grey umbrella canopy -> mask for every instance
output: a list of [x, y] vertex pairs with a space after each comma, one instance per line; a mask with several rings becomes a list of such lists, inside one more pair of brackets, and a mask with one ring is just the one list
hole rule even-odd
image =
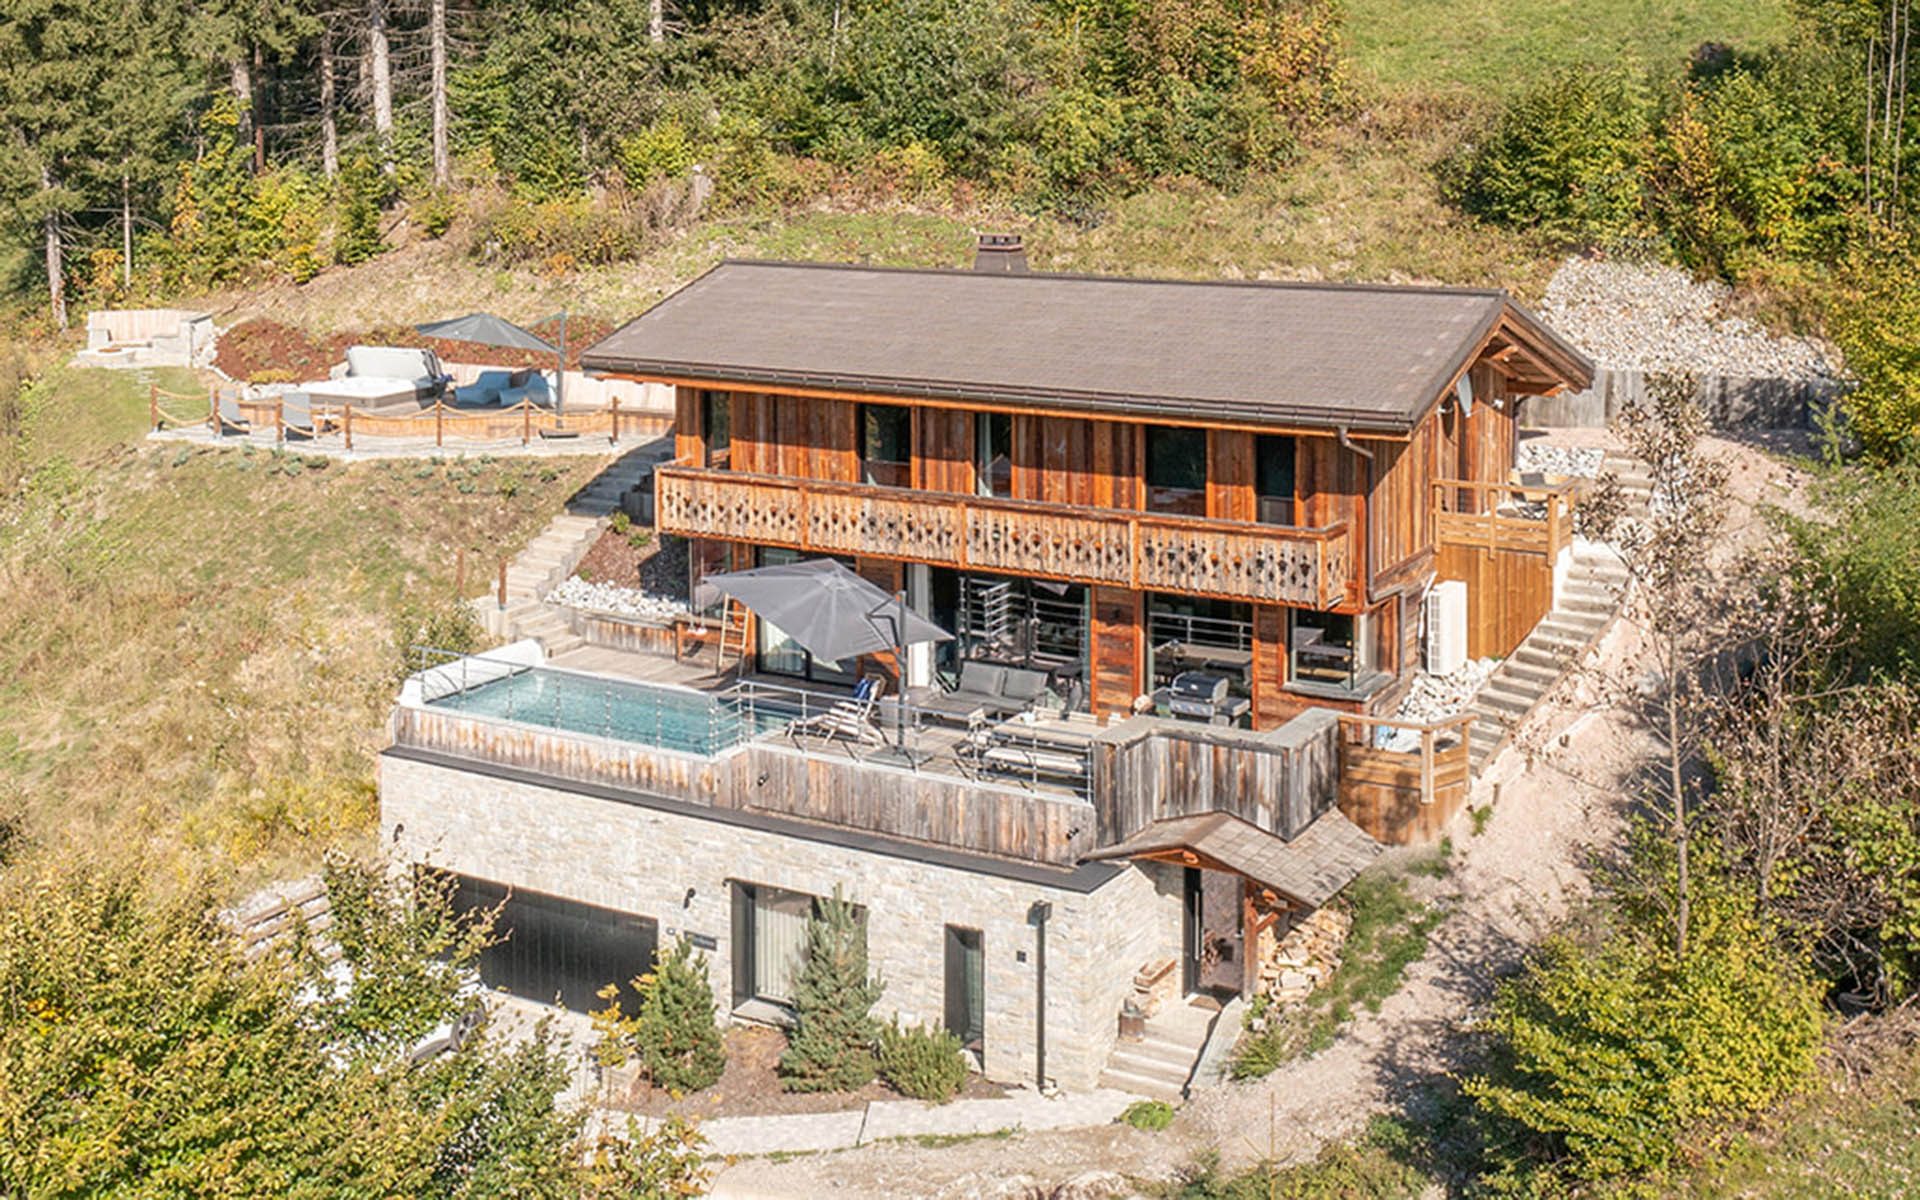
[[901, 601], [832, 559], [814, 559], [705, 577], [705, 582], [777, 627], [818, 659], [836, 662], [925, 642], [950, 640], [952, 635], [905, 607]]
[[474, 313], [467, 316], [415, 326], [418, 333], [431, 337], [556, 354], [559, 348], [522, 327], [490, 313]]

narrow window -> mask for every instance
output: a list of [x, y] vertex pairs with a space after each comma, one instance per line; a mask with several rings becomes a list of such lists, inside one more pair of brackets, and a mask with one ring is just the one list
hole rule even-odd
[[1289, 641], [1289, 678], [1295, 681], [1351, 689], [1370, 672], [1373, 657], [1366, 618], [1345, 614], [1294, 609], [1292, 613]]
[[950, 925], [945, 928], [945, 970], [944, 1022], [946, 1029], [957, 1037], [965, 1048], [979, 1059], [984, 1055], [984, 1020], [985, 1014], [983, 937], [979, 930]]
[[861, 405], [859, 412], [862, 439], [863, 479], [870, 484], [892, 487], [910, 487], [911, 481], [912, 433], [911, 410], [903, 405]]
[[1295, 442], [1291, 436], [1263, 435], [1257, 437], [1255, 445], [1256, 465], [1257, 521], [1277, 525], [1294, 525], [1295, 459]]
[[733, 896], [735, 943], [733, 947], [735, 1006], [754, 1000], [790, 1007], [793, 1000], [793, 985], [805, 961], [807, 925], [816, 900], [808, 894], [762, 885], [735, 883]]
[[1010, 498], [1012, 494], [1012, 417], [1002, 413], [980, 413], [975, 416], [975, 445], [976, 489], [982, 497]]
[[1159, 512], [1206, 516], [1207, 456], [1207, 438], [1205, 429], [1155, 426], [1147, 429], [1147, 477], [1150, 509]]
[[730, 456], [730, 424], [731, 412], [730, 395], [724, 392], [702, 391], [701, 396], [702, 423], [706, 434], [707, 450], [707, 466], [727, 466]]

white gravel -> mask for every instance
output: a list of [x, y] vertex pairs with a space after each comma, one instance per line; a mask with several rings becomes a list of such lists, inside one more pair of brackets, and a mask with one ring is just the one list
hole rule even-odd
[[1729, 310], [1731, 289], [1718, 281], [1702, 281], [1675, 267], [1573, 257], [1564, 262], [1550, 282], [1540, 312], [1546, 322], [1603, 367], [1760, 378], [1825, 379], [1838, 376], [1835, 364], [1818, 344], [1805, 338], [1776, 336]]
[[1446, 675], [1437, 675], [1422, 671], [1416, 675], [1396, 714], [1398, 720], [1430, 723], [1455, 716], [1466, 709], [1479, 689], [1483, 686], [1497, 665], [1497, 659], [1485, 658], [1477, 660], [1469, 659], [1456, 671]]
[[1538, 439], [1521, 441], [1516, 456], [1516, 468], [1523, 472], [1537, 472], [1571, 478], [1598, 478], [1606, 452], [1600, 447], [1573, 447], [1552, 444]]
[[604, 583], [596, 583], [574, 576], [567, 579], [548, 593], [546, 599], [551, 603], [584, 610], [634, 618], [668, 620], [689, 610], [683, 601], [641, 590]]

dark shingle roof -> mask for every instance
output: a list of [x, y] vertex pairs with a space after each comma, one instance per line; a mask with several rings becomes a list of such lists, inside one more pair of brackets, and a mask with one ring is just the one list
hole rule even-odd
[[1383, 850], [1381, 846], [1336, 809], [1328, 809], [1289, 842], [1231, 814], [1218, 812], [1164, 819], [1149, 824], [1124, 841], [1088, 856], [1090, 860], [1110, 860], [1185, 849], [1315, 908], [1337, 894]]
[[1516, 320], [1584, 370], [1584, 360], [1494, 290], [1324, 284], [1204, 283], [1048, 274], [1014, 274], [731, 261], [716, 267], [584, 353], [589, 370], [742, 383], [785, 384], [866, 393], [1019, 403], [1072, 411], [1116, 411], [1281, 425], [1293, 423], [1401, 432], [1415, 424], [1504, 315]]

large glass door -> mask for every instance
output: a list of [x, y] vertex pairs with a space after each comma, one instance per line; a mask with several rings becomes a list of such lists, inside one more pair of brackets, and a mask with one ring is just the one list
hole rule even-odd
[[[758, 631], [756, 645], [756, 668], [763, 673], [788, 676], [809, 681], [844, 685], [854, 682], [853, 665], [817, 659], [782, 630], [768, 621], [761, 619], [755, 622]], [[804, 557], [800, 552], [786, 548], [764, 547], [757, 551], [757, 566], [775, 566], [799, 561]], [[842, 563], [851, 569], [853, 564], [841, 558]]]

